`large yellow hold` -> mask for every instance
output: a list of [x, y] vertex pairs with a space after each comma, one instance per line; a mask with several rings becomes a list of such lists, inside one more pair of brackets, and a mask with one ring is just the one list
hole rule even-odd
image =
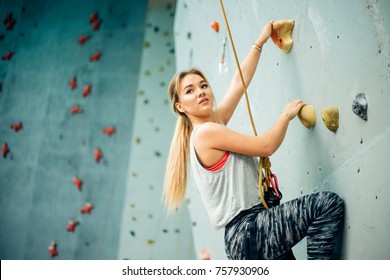
[[291, 35], [293, 28], [295, 24], [295, 21], [291, 19], [287, 20], [283, 20], [275, 21], [273, 24], [273, 30], [271, 36], [272, 41], [276, 44], [275, 45], [279, 47], [283, 52], [288, 53], [291, 51], [293, 45], [293, 41], [291, 37]]
[[313, 105], [306, 105], [302, 107], [298, 114], [298, 117], [301, 122], [305, 127], [309, 129], [310, 128], [316, 124], [316, 117], [315, 110]]
[[339, 126], [339, 112], [338, 108], [334, 107], [327, 107], [329, 108], [324, 108], [322, 112], [322, 118], [325, 125], [329, 130], [335, 133], [336, 133]]

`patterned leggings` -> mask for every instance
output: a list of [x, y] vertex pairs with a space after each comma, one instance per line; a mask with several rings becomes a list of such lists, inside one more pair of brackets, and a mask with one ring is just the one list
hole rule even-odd
[[246, 226], [247, 222], [254, 219], [257, 230], [256, 239], [257, 249], [262, 259], [284, 259], [287, 252], [303, 238], [307, 236], [307, 255], [308, 259], [332, 259], [337, 236], [343, 218], [344, 208], [344, 204], [341, 198], [337, 194], [330, 192], [318, 192], [295, 199], [274, 207], [267, 210], [260, 204], [253, 207], [238, 214], [225, 228], [225, 249], [228, 259], [232, 259], [236, 260], [245, 259], [245, 250], [244, 245], [246, 233]]

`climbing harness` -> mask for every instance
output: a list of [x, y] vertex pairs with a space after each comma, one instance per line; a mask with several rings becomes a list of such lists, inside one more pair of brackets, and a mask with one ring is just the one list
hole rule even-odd
[[[267, 210], [268, 208], [279, 204], [281, 199], [282, 195], [278, 188], [278, 184], [276, 176], [271, 172], [271, 163], [269, 157], [259, 157], [259, 194], [262, 204]], [[241, 80], [244, 92], [247, 108], [248, 113], [253, 131], [255, 136], [258, 136], [257, 131], [254, 123], [252, 114], [246, 86], [242, 72], [237, 55], [229, 25], [224, 7], [222, 0], [220, 0], [220, 4], [226, 25], [232, 48]], [[263, 168], [264, 170], [264, 181], [263, 178]], [[273, 182], [271, 187], [271, 181]]]

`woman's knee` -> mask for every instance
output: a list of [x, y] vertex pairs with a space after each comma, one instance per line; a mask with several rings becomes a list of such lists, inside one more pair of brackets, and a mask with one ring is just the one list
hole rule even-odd
[[333, 192], [327, 191], [325, 191], [321, 193], [322, 198], [321, 199], [328, 209], [338, 214], [343, 215], [344, 211], [344, 200], [337, 194]]

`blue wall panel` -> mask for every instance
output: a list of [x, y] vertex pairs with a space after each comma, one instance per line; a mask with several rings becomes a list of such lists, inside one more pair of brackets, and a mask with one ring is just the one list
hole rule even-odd
[[[0, 81], [2, 88], [0, 95], [0, 145], [8, 144], [10, 151], [7, 156], [0, 158], [0, 259], [51, 259], [48, 248], [52, 241], [57, 242], [58, 259], [113, 259], [117, 257], [119, 230], [123, 205], [123, 198], [133, 122], [133, 118], [143, 41], [147, 1], [24, 1], [0, 1], [0, 16], [2, 23], [10, 12], [16, 21], [12, 30], [7, 30], [5, 25], [1, 25], [0, 56], [11, 50], [15, 55], [8, 61], [0, 60]], [[102, 23], [98, 30], [93, 30], [88, 20], [93, 12], [97, 12]], [[90, 214], [82, 214], [79, 210], [87, 202], [93, 203], [94, 208]], [[75, 219], [80, 221], [74, 232], [67, 232], [68, 221]], [[76, 175], [84, 181], [81, 192], [71, 183]], [[101, 148], [103, 157], [99, 163], [94, 160], [94, 148]], [[88, 58], [97, 51], [102, 53], [101, 60], [91, 63]], [[109, 137], [101, 129], [115, 125], [116, 133]], [[91, 35], [90, 39], [82, 46], [76, 42], [81, 35]], [[78, 104], [84, 111], [73, 116], [69, 109]], [[9, 126], [21, 121], [24, 128], [16, 133]], [[81, 95], [86, 84], [92, 84], [91, 94], [85, 97]], [[73, 76], [77, 77], [77, 88], [71, 90], [68, 83]]]

